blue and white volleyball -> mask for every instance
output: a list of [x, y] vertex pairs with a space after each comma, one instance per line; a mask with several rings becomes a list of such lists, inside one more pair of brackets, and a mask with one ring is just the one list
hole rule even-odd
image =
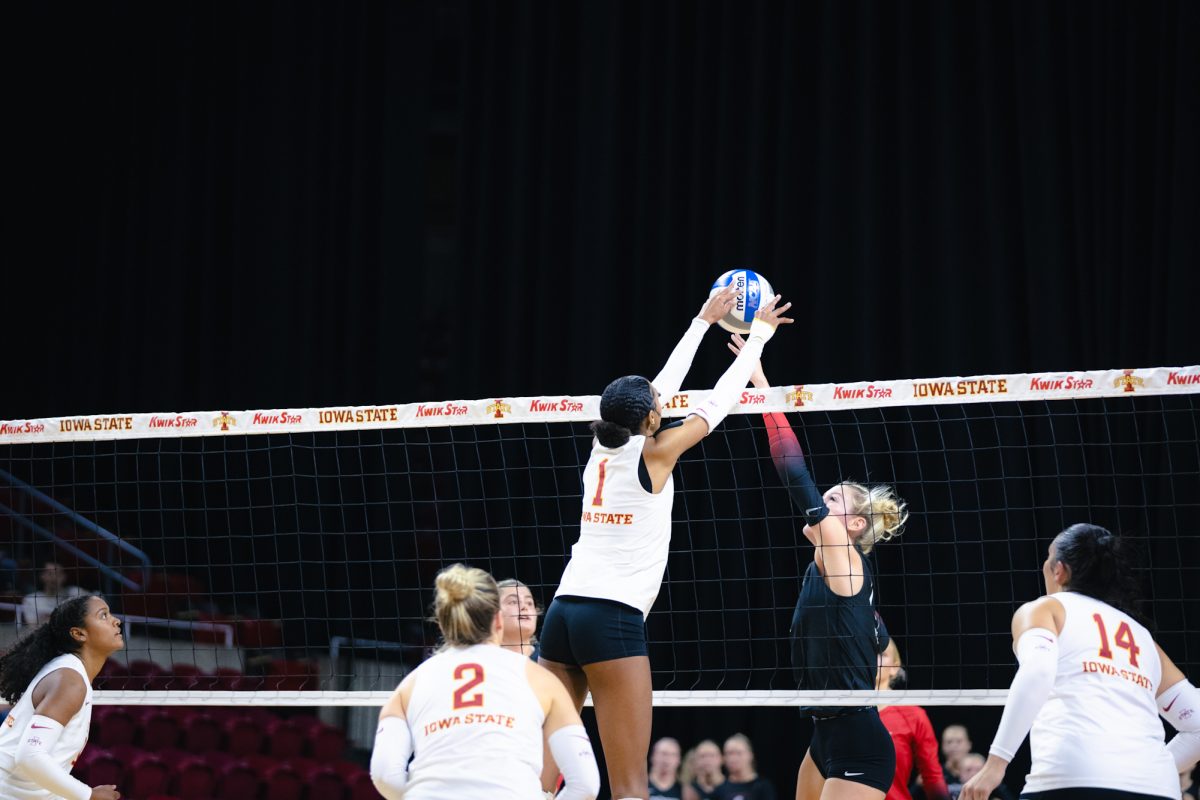
[[738, 295], [733, 307], [717, 324], [731, 333], [748, 334], [755, 314], [761, 305], [769, 301], [775, 294], [771, 284], [762, 276], [750, 269], [736, 269], [723, 273], [713, 284], [710, 293], [710, 297], [731, 284], [738, 288]]

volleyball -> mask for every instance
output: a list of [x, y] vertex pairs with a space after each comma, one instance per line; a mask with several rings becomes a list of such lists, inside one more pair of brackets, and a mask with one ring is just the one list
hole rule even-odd
[[713, 283], [710, 293], [710, 297], [732, 283], [738, 290], [738, 296], [732, 310], [717, 322], [722, 328], [732, 333], [747, 334], [754, 316], [761, 304], [768, 301], [775, 294], [771, 284], [761, 275], [750, 269], [734, 269], [724, 273]]

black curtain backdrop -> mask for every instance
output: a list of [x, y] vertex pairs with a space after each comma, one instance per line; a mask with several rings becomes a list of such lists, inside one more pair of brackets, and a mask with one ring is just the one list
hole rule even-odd
[[[1200, 167], [1200, 6], [1193, 2], [1097, 3], [443, 2], [398, 3], [106, 4], [40, 6], [13, 32], [20, 61], [9, 128], [21, 138], [10, 150], [13, 246], [4, 270], [4, 316], [11, 346], [0, 416], [352, 404], [524, 394], [597, 393], [614, 375], [655, 370], [719, 273], [736, 265], [758, 268], [796, 305], [800, 323], [769, 346], [767, 368], [780, 383], [1195, 363]], [[727, 361], [715, 338], [704, 347], [689, 385], [709, 383]]]
[[[719, 273], [739, 265], [761, 270], [796, 307], [797, 324], [769, 344], [765, 365], [778, 384], [1200, 363], [1195, 317], [1200, 277], [1200, 4], [1193, 2], [430, 2], [330, 2], [45, 4], [6, 11], [14, 67], [10, 70], [7, 248], [0, 295], [7, 350], [0, 419], [110, 412], [294, 407], [597, 392], [615, 375], [656, 371]], [[680, 736], [685, 746], [742, 729], [757, 741], [762, 768], [787, 796], [810, 728], [789, 709], [660, 710], [654, 733]], [[931, 710], [937, 725], [967, 720], [985, 749], [999, 711]], [[711, 333], [687, 385], [710, 386], [729, 358]]]

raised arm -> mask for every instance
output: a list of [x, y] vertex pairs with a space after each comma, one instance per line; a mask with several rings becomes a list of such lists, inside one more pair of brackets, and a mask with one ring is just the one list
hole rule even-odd
[[730, 310], [737, 297], [737, 290], [731, 285], [707, 299], [697, 316], [691, 322], [687, 330], [674, 349], [660, 372], [652, 382], [664, 402], [669, 402], [679, 391], [690, 367], [703, 336], [711, 325], [719, 320]]
[[828, 515], [828, 508], [807, 467], [802, 448], [784, 413], [774, 412], [764, 414], [771, 456], [781, 481], [788, 490], [794, 504], [803, 514], [808, 525], [816, 526]]
[[[807, 525], [816, 526], [828, 513], [828, 509], [807, 468], [804, 454], [799, 442], [784, 413], [775, 412], [764, 414], [771, 455], [778, 474], [796, 506], [805, 516]], [[750, 376], [751, 383], [758, 389], [769, 389], [770, 385], [761, 366], [761, 362], [757, 359]], [[740, 335], [733, 334], [727, 347], [740, 358], [747, 343]]]
[[779, 306], [780, 295], [776, 295], [756, 313], [744, 351], [724, 373], [706, 399], [681, 425], [663, 431], [647, 444], [643, 452], [647, 467], [656, 490], [665, 480], [682, 454], [696, 444], [718, 425], [736, 404], [739, 395], [756, 366], [764, 345], [773, 335], [778, 325], [792, 323], [792, 319], [782, 316], [790, 308], [791, 302]]

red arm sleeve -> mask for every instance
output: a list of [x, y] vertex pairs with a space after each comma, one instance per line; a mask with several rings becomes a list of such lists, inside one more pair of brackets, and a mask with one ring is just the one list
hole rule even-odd
[[939, 746], [930, 721], [925, 711], [915, 706], [912, 722], [916, 740], [915, 755], [916, 765], [921, 776], [925, 793], [928, 800], [948, 800], [949, 796], [947, 785], [938, 758]]
[[793, 502], [804, 514], [809, 525], [817, 525], [828, 513], [822, 494], [818, 491], [806, 465], [803, 451], [795, 434], [783, 413], [776, 412], [764, 414], [772, 458], [781, 480], [791, 495]]

